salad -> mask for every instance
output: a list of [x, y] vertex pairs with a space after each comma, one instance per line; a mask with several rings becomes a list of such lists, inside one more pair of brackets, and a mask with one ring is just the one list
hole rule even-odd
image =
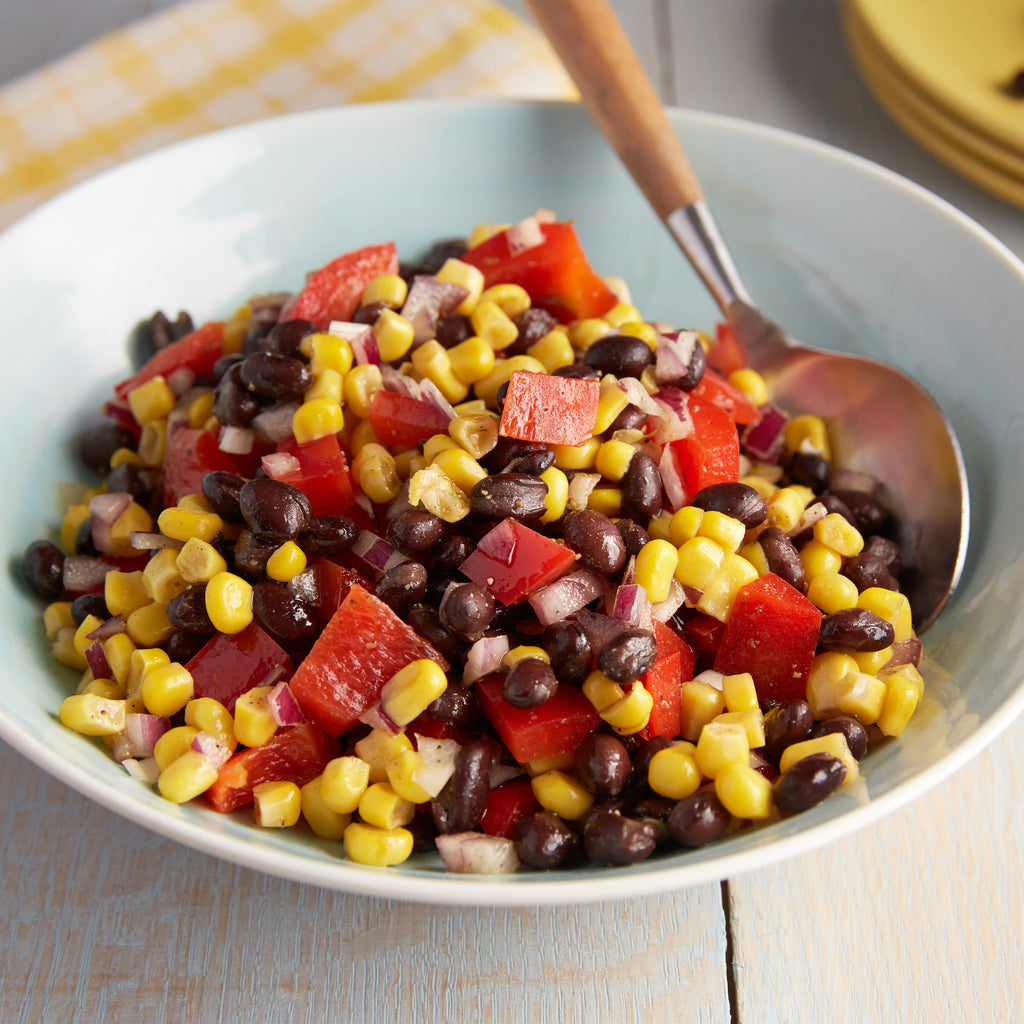
[[24, 577], [40, 599], [53, 657], [81, 677], [58, 712], [66, 727], [106, 744], [117, 763], [172, 802], [201, 801], [218, 813], [248, 812], [259, 826], [309, 829], [359, 863], [386, 867], [435, 849], [449, 871], [484, 873], [637, 863], [664, 847], [699, 847], [737, 829], [803, 812], [855, 780], [866, 751], [903, 731], [923, 694], [922, 651], [900, 583], [901, 557], [877, 481], [832, 464], [826, 421], [778, 408], [726, 324], [713, 335], [650, 320], [633, 305], [625, 284], [593, 270], [571, 225], [544, 211], [513, 225], [478, 225], [466, 240], [440, 242], [415, 265], [403, 264], [391, 242], [350, 251], [310, 274], [298, 292], [254, 296], [224, 322], [153, 315], [144, 332], [148, 355], [79, 438], [81, 456], [98, 477], [65, 511], [58, 540], [34, 540], [24, 552]]

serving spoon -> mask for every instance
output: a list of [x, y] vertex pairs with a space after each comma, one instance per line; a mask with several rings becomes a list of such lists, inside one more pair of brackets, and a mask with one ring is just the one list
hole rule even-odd
[[607, 0], [525, 0], [574, 81], [592, 117], [695, 269], [732, 327], [751, 366], [766, 378], [773, 401], [791, 413], [813, 413], [827, 419], [835, 464], [867, 474], [883, 483], [882, 500], [895, 518], [904, 567], [900, 583], [910, 602], [915, 628], [919, 633], [932, 624], [958, 583], [965, 560], [969, 530], [968, 487], [961, 449], [951, 426], [926, 390], [906, 374], [869, 358], [823, 351], [799, 344], [757, 309], [743, 282], [693, 170], [636, 53]]

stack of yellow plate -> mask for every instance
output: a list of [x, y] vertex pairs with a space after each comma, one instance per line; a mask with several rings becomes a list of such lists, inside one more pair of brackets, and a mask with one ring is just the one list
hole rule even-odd
[[843, 10], [845, 30], [852, 54], [864, 79], [882, 105], [910, 136], [955, 170], [991, 192], [1024, 208], [1024, 95], [1015, 95], [1011, 84], [1019, 71], [1024, 82], [1024, 0], [846, 0]]

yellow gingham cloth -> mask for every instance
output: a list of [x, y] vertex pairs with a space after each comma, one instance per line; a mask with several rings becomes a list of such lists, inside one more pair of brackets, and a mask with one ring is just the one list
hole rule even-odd
[[209, 130], [292, 111], [403, 97], [466, 96], [571, 97], [575, 90], [539, 31], [491, 0], [189, 0], [107, 36], [38, 71], [16, 79], [0, 89], [0, 229], [67, 185], [127, 158]]

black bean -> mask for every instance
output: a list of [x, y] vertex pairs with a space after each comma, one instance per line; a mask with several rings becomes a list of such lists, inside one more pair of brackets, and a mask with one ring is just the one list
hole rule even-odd
[[520, 825], [515, 842], [516, 852], [520, 859], [531, 867], [544, 870], [555, 867], [565, 862], [578, 845], [578, 836], [556, 815], [547, 811], [539, 811], [525, 819]]
[[606, 675], [620, 684], [636, 681], [652, 667], [657, 658], [657, 646], [654, 636], [648, 629], [632, 628], [625, 630], [605, 645], [597, 654], [597, 668]]
[[163, 644], [163, 649], [171, 661], [184, 665], [188, 663], [205, 645], [208, 641], [209, 637], [187, 631], [175, 630]]
[[419, 273], [435, 274], [444, 264], [449, 259], [459, 259], [467, 252], [468, 244], [464, 238], [452, 238], [434, 242], [416, 269]]
[[617, 416], [608, 429], [609, 434], [621, 430], [642, 430], [648, 419], [648, 414], [638, 406], [631, 404], [625, 407]]
[[46, 540], [36, 540], [29, 544], [25, 551], [22, 564], [24, 578], [32, 592], [43, 601], [51, 602], [59, 598], [63, 590], [63, 570], [64, 554], [56, 544]]
[[278, 322], [267, 335], [266, 342], [266, 351], [290, 357], [299, 356], [302, 339], [311, 334], [316, 333], [317, 329], [313, 323], [303, 319], [292, 319]]
[[299, 401], [313, 382], [313, 376], [307, 364], [300, 359], [271, 352], [260, 352], [247, 357], [241, 365], [239, 373], [241, 381], [253, 392], [263, 398], [284, 402]]
[[445, 522], [428, 511], [411, 509], [396, 517], [389, 525], [389, 539], [400, 550], [409, 554], [417, 554], [429, 551], [441, 541], [445, 533]]
[[511, 705], [521, 708], [530, 708], [539, 706], [549, 700], [554, 694], [558, 685], [558, 681], [553, 670], [548, 663], [539, 658], [524, 658], [516, 663], [507, 673], [504, 680], [502, 691], [503, 698]]
[[110, 614], [103, 595], [97, 594], [81, 594], [72, 601], [70, 610], [72, 618], [77, 625], [81, 624], [85, 619], [91, 615], [102, 620], [108, 619]]
[[698, 492], [691, 501], [691, 505], [706, 511], [716, 511], [738, 520], [748, 529], [761, 525], [767, 517], [767, 502], [753, 487], [739, 482], [726, 482], [711, 485]]
[[849, 608], [824, 617], [821, 623], [819, 641], [821, 645], [830, 650], [857, 652], [872, 652], [882, 650], [892, 644], [895, 638], [895, 631], [892, 624], [871, 610], [863, 608]]
[[511, 382], [507, 381], [501, 384], [500, 384], [495, 394], [495, 407], [499, 415], [503, 410], [504, 404], [510, 384]]
[[207, 612], [205, 600], [205, 585], [195, 584], [189, 586], [180, 594], [171, 599], [167, 606], [168, 617], [173, 626], [180, 631], [202, 635], [210, 635], [217, 631]]
[[671, 386], [676, 387], [684, 391], [691, 391], [698, 386], [706, 373], [707, 363], [706, 353], [703, 346], [697, 341], [693, 347], [685, 372], [678, 377], [664, 383]]
[[888, 514], [884, 506], [875, 498], [866, 492], [851, 490], [837, 490], [832, 492], [836, 496], [842, 500], [853, 513], [855, 524], [860, 532], [864, 535], [878, 533], [885, 524], [888, 518]]
[[650, 537], [647, 530], [634, 520], [627, 518], [621, 518], [616, 521], [616, 526], [625, 545], [627, 558], [635, 557], [649, 541]]
[[250, 579], [257, 578], [265, 574], [267, 563], [270, 557], [279, 546], [276, 542], [259, 538], [250, 530], [246, 529], [240, 533], [231, 554], [236, 571]]
[[381, 301], [377, 301], [371, 303], [359, 306], [352, 315], [352, 322], [369, 326], [373, 326], [379, 318], [384, 309], [388, 308], [387, 304]]
[[240, 492], [246, 481], [239, 474], [221, 470], [207, 472], [202, 479], [201, 486], [202, 492], [214, 510], [221, 518], [230, 522], [242, 522], [243, 518], [239, 504]]
[[837, 790], [846, 779], [846, 766], [837, 758], [822, 751], [807, 756], [796, 762], [773, 786], [774, 803], [783, 813], [798, 813], [815, 806]]
[[625, 745], [616, 737], [606, 733], [595, 732], [587, 735], [578, 745], [574, 753], [576, 771], [581, 783], [599, 799], [617, 796], [628, 786], [631, 776], [631, 761]]
[[871, 555], [881, 559], [886, 563], [891, 574], [898, 577], [902, 567], [902, 555], [898, 544], [894, 541], [876, 534], [866, 537], [862, 554]]
[[241, 379], [241, 363], [234, 363], [224, 374], [216, 388], [213, 412], [218, 421], [223, 425], [244, 428], [250, 427], [253, 420], [260, 410], [260, 404], [258, 398], [250, 392]]
[[790, 457], [787, 467], [790, 482], [808, 487], [816, 494], [820, 494], [828, 489], [832, 472], [830, 463], [820, 454], [813, 452], [796, 452]]
[[655, 754], [671, 745], [671, 740], [665, 736], [655, 736], [642, 744], [632, 757], [632, 785], [642, 789], [646, 789], [650, 763]]
[[449, 591], [440, 608], [441, 623], [449, 630], [457, 636], [467, 639], [479, 636], [489, 625], [494, 616], [495, 604], [493, 595], [484, 587], [475, 583], [467, 583], [456, 587]]
[[439, 318], [435, 331], [436, 340], [445, 348], [451, 348], [461, 343], [474, 335], [473, 329], [469, 318], [462, 314], [454, 313]]
[[638, 451], [630, 460], [625, 473], [620, 483], [623, 510], [626, 515], [645, 522], [660, 513], [664, 504], [664, 493], [661, 476], [656, 463], [649, 455]]
[[628, 807], [628, 816], [657, 823], [659, 830], [659, 839], [667, 835], [667, 820], [675, 806], [675, 802], [666, 798], [655, 796], [645, 796], [630, 803]]
[[490, 771], [493, 758], [493, 748], [490, 742], [484, 739], [473, 739], [464, 744], [457, 755], [455, 771], [452, 780], [452, 797], [447, 820], [449, 831], [454, 833], [473, 829], [478, 825], [486, 807], [490, 786]]
[[423, 602], [439, 609], [441, 603], [446, 596], [448, 591], [458, 584], [466, 582], [461, 574], [457, 574], [453, 572], [442, 572], [436, 569], [429, 576], [427, 587]]
[[595, 510], [584, 509], [571, 512], [564, 519], [563, 534], [567, 547], [578, 554], [583, 565], [607, 575], [619, 573], [626, 564], [627, 557], [625, 544], [614, 522], [607, 516]]
[[527, 349], [547, 335], [558, 323], [557, 319], [548, 311], [535, 307], [531, 307], [514, 318], [514, 322], [518, 330], [518, 336], [509, 354], [518, 354], [525, 353]]
[[863, 553], [847, 560], [841, 570], [842, 574], [848, 577], [857, 587], [859, 592], [874, 587], [880, 587], [891, 590], [899, 591], [899, 582], [890, 570], [888, 563], [876, 555], [867, 554]]
[[81, 555], [98, 555], [99, 552], [93, 540], [92, 523], [92, 518], [88, 517], [80, 523], [75, 535], [74, 548], [74, 553]]
[[111, 469], [106, 477], [106, 486], [109, 493], [121, 492], [130, 494], [133, 501], [143, 506], [148, 506], [155, 490], [156, 481], [152, 472], [145, 470], [134, 464], [125, 462]]
[[470, 494], [470, 505], [473, 512], [483, 518], [491, 520], [515, 519], [521, 522], [529, 521], [540, 517], [547, 511], [545, 501], [547, 494], [547, 484], [538, 477], [508, 473], [484, 478], [474, 485]]
[[582, 682], [591, 671], [593, 659], [593, 654], [590, 642], [584, 629], [577, 621], [563, 620], [546, 627], [541, 638], [541, 645], [551, 660], [551, 665], [560, 681], [576, 684]]
[[312, 640], [321, 630], [323, 623], [313, 610], [293, 594], [286, 585], [270, 580], [259, 580], [253, 585], [252, 604], [254, 619], [273, 637], [286, 645]]
[[644, 340], [636, 337], [627, 335], [612, 334], [600, 338], [589, 346], [584, 356], [584, 363], [602, 374], [612, 374], [617, 377], [639, 377], [647, 366], [654, 362], [654, 353]]
[[539, 476], [552, 466], [555, 460], [555, 453], [549, 449], [540, 449], [514, 458], [501, 471], [505, 473], [518, 473]]
[[475, 546], [471, 539], [461, 534], [448, 534], [442, 540], [432, 555], [432, 564], [438, 571], [455, 571], [466, 560], [473, 551]]
[[659, 832], [653, 823], [630, 818], [616, 812], [603, 812], [589, 817], [583, 835], [583, 848], [589, 862], [599, 865], [626, 865], [640, 862], [653, 854]]
[[395, 566], [383, 573], [374, 588], [375, 595], [386, 604], [399, 616], [404, 618], [411, 607], [422, 601], [427, 591], [428, 575], [426, 568], [420, 563], [415, 561], [406, 561]]
[[341, 514], [326, 514], [313, 518], [299, 536], [298, 543], [306, 553], [319, 555], [327, 559], [337, 561], [351, 549], [359, 535], [359, 528], [353, 520]]
[[245, 483], [240, 491], [239, 502], [242, 514], [250, 529], [261, 539], [282, 542], [296, 538], [308, 526], [312, 516], [312, 509], [309, 499], [303, 491], [291, 484], [270, 478], [256, 478]]
[[855, 717], [851, 715], [836, 715], [814, 724], [807, 738], [817, 738], [834, 733], [842, 733], [846, 739], [847, 745], [852, 756], [858, 761], [866, 755], [868, 744], [868, 732], [864, 725]]
[[765, 757], [777, 765], [782, 752], [790, 745], [806, 739], [814, 723], [814, 715], [807, 701], [802, 699], [781, 702], [765, 712], [764, 719], [765, 742], [763, 752]]
[[483, 463], [490, 472], [498, 473], [506, 469], [512, 461], [531, 454], [549, 451], [547, 446], [539, 442], [525, 441], [499, 436], [496, 444], [483, 458]]
[[468, 729], [476, 724], [480, 714], [480, 708], [475, 687], [449, 684], [443, 693], [428, 706], [427, 713], [434, 720], [448, 723], [457, 728]]
[[79, 438], [79, 455], [86, 465], [96, 470], [105, 471], [109, 466], [111, 457], [120, 448], [136, 449], [137, 443], [134, 435], [125, 427], [111, 418], [103, 418], [82, 431]]
[[778, 527], [769, 527], [759, 535], [758, 540], [765, 555], [769, 571], [780, 577], [802, 593], [807, 586], [806, 573], [799, 552], [788, 536]]
[[224, 355], [217, 359], [213, 366], [210, 376], [215, 384], [219, 384], [223, 379], [230, 368], [241, 363], [245, 357], [240, 353], [230, 353]]
[[602, 375], [600, 371], [595, 368], [585, 364], [577, 363], [557, 368], [552, 375], [571, 379], [596, 380], [600, 380]]
[[162, 311], [156, 311], [147, 324], [149, 344], [153, 353], [159, 351], [175, 341], [179, 340], [194, 329], [192, 319], [187, 312], [179, 311], [175, 320], [171, 321]]
[[700, 847], [722, 836], [731, 822], [731, 816], [712, 789], [702, 789], [678, 802], [670, 814], [666, 824], [670, 835], [680, 845], [691, 847]]
[[437, 609], [425, 604], [413, 605], [407, 615], [407, 621], [412, 629], [432, 645], [451, 663], [455, 664], [461, 659], [466, 649], [466, 644], [442, 625]]

